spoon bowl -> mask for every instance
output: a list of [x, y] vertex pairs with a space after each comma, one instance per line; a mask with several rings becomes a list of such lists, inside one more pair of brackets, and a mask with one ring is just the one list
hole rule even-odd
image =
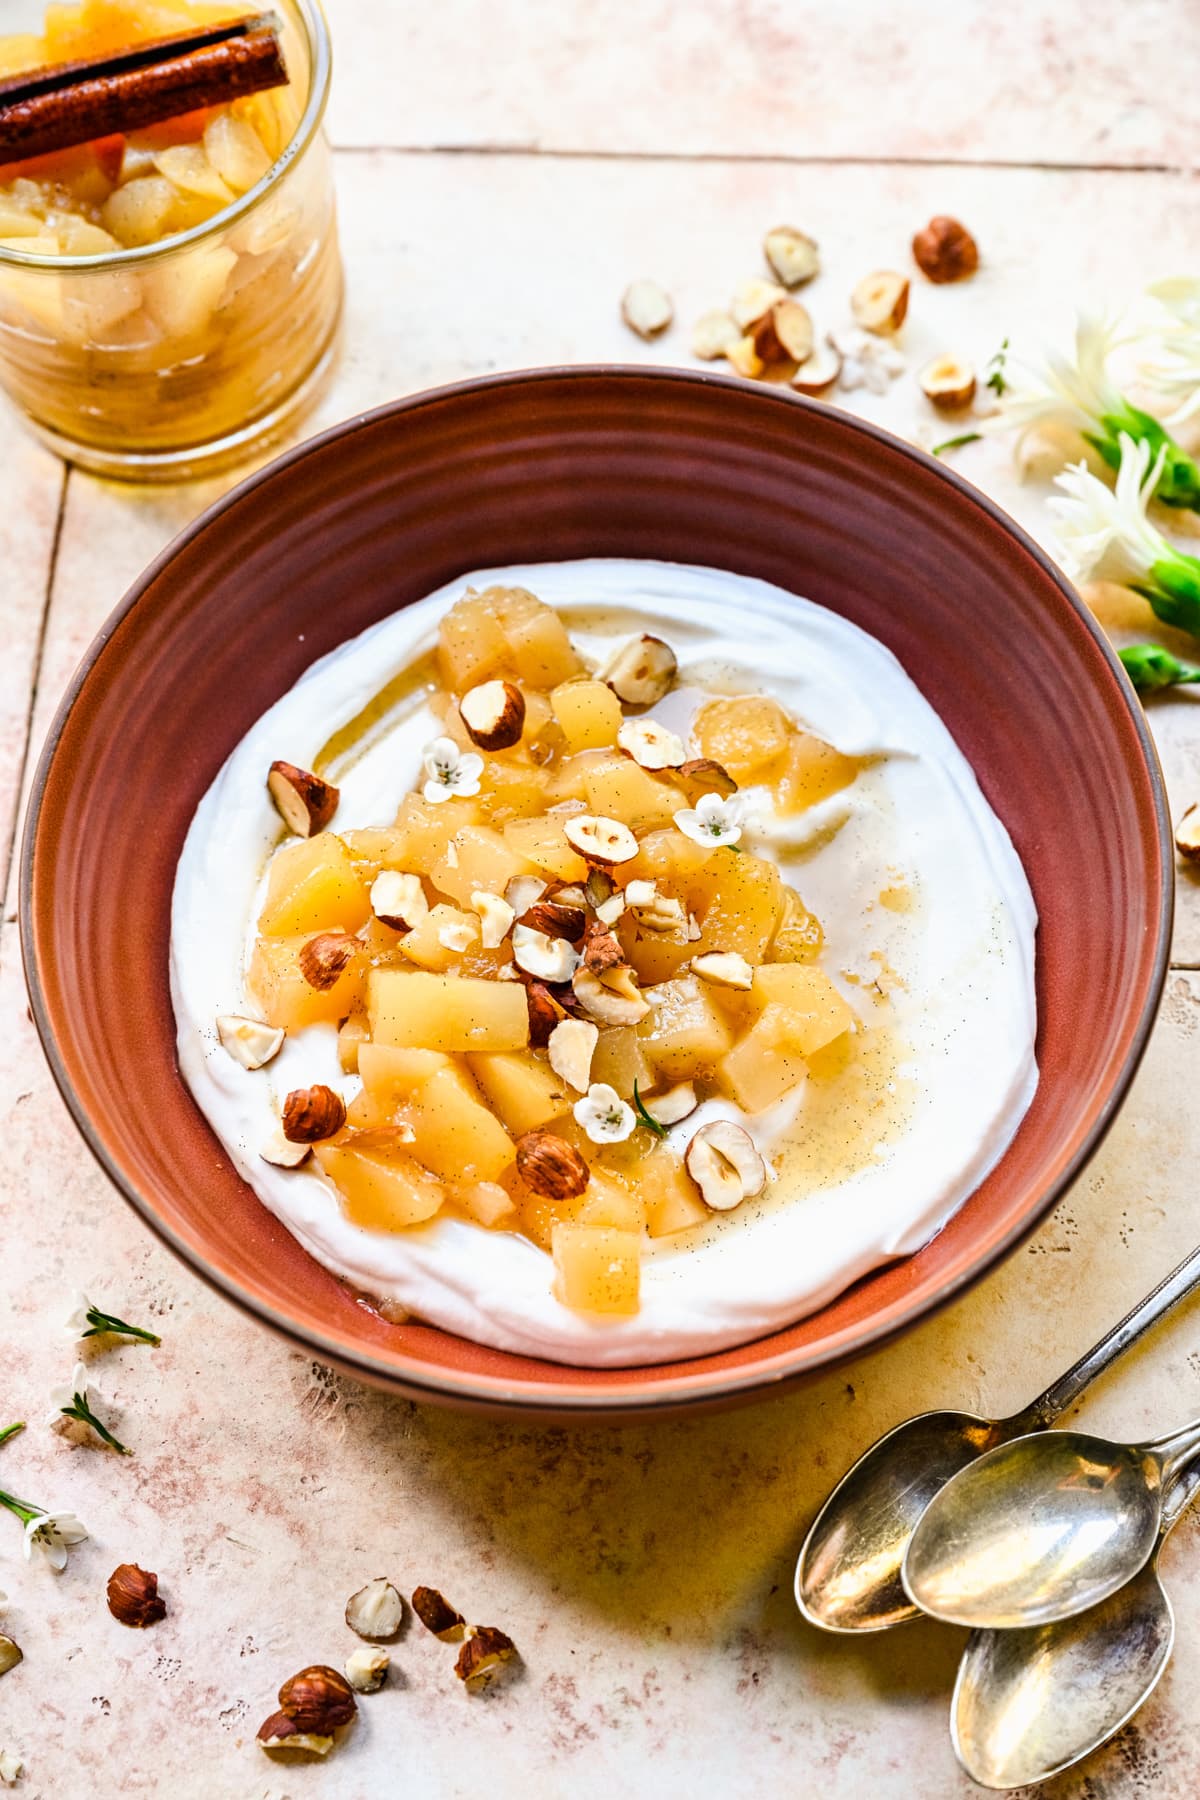
[[1200, 1430], [1192, 1426], [1172, 1439], [1149, 1445], [1123, 1445], [1079, 1432], [1040, 1432], [999, 1446], [951, 1479], [931, 1503], [914, 1532], [903, 1566], [904, 1591], [924, 1611], [947, 1622], [977, 1627], [1013, 1629], [1067, 1618], [1097, 1604], [1128, 1582], [1150, 1557], [1161, 1526], [1164, 1481], [1178, 1473], [1200, 1439]]
[[1161, 1677], [1172, 1652], [1175, 1630], [1173, 1611], [1158, 1576], [1156, 1558], [1124, 1586], [1089, 1611], [1055, 1623], [1016, 1630], [973, 1632], [961, 1660], [952, 1703], [951, 1738], [958, 1759], [971, 1779], [988, 1788], [1006, 1790], [1040, 1782], [1071, 1766], [1114, 1735], [1142, 1705]]

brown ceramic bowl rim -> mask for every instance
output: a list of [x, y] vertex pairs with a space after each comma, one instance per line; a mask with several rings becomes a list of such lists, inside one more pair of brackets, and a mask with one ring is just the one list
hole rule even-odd
[[401, 1372], [395, 1365], [301, 1327], [214, 1268], [179, 1237], [109, 1159], [58, 1053], [34, 950], [33, 858], [42, 803], [52, 759], [74, 703], [113, 632], [180, 550], [223, 513], [309, 454], [389, 417], [501, 387], [584, 378], [646, 381], [751, 391], [764, 403], [827, 413], [827, 404], [769, 384], [753, 387], [736, 377], [689, 369], [637, 364], [580, 363], [498, 373], [427, 389], [353, 416], [301, 443], [248, 476], [202, 512], [149, 564], [106, 620], [82, 659], [56, 711], [33, 777], [22, 841], [19, 904], [22, 957], [35, 1022], [54, 1080], [84, 1141], [108, 1177], [151, 1229], [193, 1272], [237, 1306], [298, 1347], [369, 1381], [444, 1402], [559, 1414], [624, 1416], [726, 1402], [829, 1367], [880, 1346], [942, 1308], [987, 1273], [1030, 1234], [1090, 1161], [1116, 1116], [1146, 1050], [1167, 974], [1174, 912], [1174, 858], [1166, 793], [1159, 758], [1140, 702], [1116, 653], [1089, 608], [1048, 554], [992, 499], [942, 462], [869, 420], [842, 413], [845, 426], [936, 476], [1009, 533], [1047, 576], [1088, 630], [1108, 665], [1137, 736], [1150, 779], [1160, 858], [1161, 894], [1152, 975], [1129, 1050], [1101, 1110], [1072, 1158], [1019, 1223], [929, 1293], [912, 1298], [879, 1321], [849, 1327], [819, 1348], [791, 1350], [713, 1380], [702, 1372], [659, 1384], [648, 1397], [619, 1388], [610, 1393], [566, 1387], [574, 1365], [563, 1364], [564, 1383], [543, 1392], [536, 1384], [408, 1367]]

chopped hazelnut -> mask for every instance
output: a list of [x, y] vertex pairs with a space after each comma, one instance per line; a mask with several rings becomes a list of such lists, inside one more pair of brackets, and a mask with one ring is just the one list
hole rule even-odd
[[616, 937], [602, 923], [597, 922], [588, 926], [583, 944], [583, 966], [595, 974], [618, 967], [626, 962], [625, 952]]
[[418, 1586], [413, 1592], [411, 1597], [413, 1610], [420, 1621], [428, 1630], [443, 1641], [458, 1641], [465, 1626], [464, 1616], [451, 1606], [438, 1590], [425, 1586]]
[[567, 1017], [566, 1008], [546, 984], [535, 980], [525, 982], [531, 1045], [536, 1048], [542, 1048], [547, 1045], [551, 1034], [558, 1023]]
[[385, 870], [376, 877], [370, 889], [370, 902], [374, 915], [384, 924], [398, 931], [405, 931], [414, 927], [428, 914], [429, 906], [421, 878], [418, 874]]
[[624, 704], [642, 706], [656, 705], [669, 691], [677, 670], [677, 660], [669, 645], [651, 634], [642, 634], [627, 641], [616, 650], [600, 673], [600, 677]]
[[292, 1090], [285, 1099], [282, 1118], [282, 1135], [293, 1144], [309, 1144], [327, 1139], [342, 1129], [346, 1121], [345, 1103], [340, 1096], [324, 1084], [315, 1084], [312, 1088]]
[[127, 1563], [118, 1566], [109, 1578], [107, 1585], [107, 1600], [109, 1611], [117, 1621], [132, 1628], [144, 1628], [160, 1621], [166, 1616], [166, 1606], [158, 1592], [158, 1579], [155, 1573], [142, 1570], [138, 1565]]
[[279, 1689], [278, 1700], [282, 1712], [296, 1723], [302, 1731], [326, 1734], [349, 1722], [357, 1710], [353, 1692], [345, 1677], [337, 1670], [327, 1665], [312, 1665], [286, 1680]]
[[471, 739], [481, 749], [492, 752], [510, 748], [519, 742], [523, 732], [526, 713], [526, 703], [523, 694], [513, 683], [498, 678], [475, 686], [466, 693], [459, 702], [460, 715]]
[[545, 893], [548, 883], [539, 876], [514, 876], [505, 887], [504, 898], [513, 909], [515, 916], [519, 917]]
[[640, 991], [633, 969], [625, 964], [598, 973], [585, 967], [578, 969], [572, 979], [573, 992], [586, 1013], [603, 1024], [626, 1025], [637, 1023], [648, 1014], [650, 1007]]
[[579, 905], [568, 904], [556, 896], [538, 901], [521, 916], [519, 925], [550, 937], [565, 938], [574, 944], [582, 939], [586, 925], [586, 902]]
[[482, 890], [474, 890], [471, 895], [471, 904], [481, 921], [481, 941], [483, 948], [496, 949], [503, 943], [514, 922], [515, 915], [514, 910], [507, 900]]
[[748, 379], [758, 379], [763, 373], [766, 365], [757, 349], [755, 336], [750, 333], [741, 338], [726, 351], [726, 358], [737, 373]]
[[877, 271], [863, 278], [855, 287], [851, 295], [851, 310], [857, 324], [864, 330], [880, 335], [890, 335], [899, 329], [906, 315], [909, 296], [909, 283], [906, 277], [894, 271]]
[[693, 959], [691, 965], [693, 972], [703, 980], [714, 985], [746, 991], [753, 987], [753, 968], [746, 958], [735, 952], [709, 952]]
[[297, 959], [299, 970], [307, 984], [318, 991], [327, 991], [333, 987], [348, 967], [360, 947], [360, 940], [344, 932], [332, 931], [319, 934], [302, 944]]
[[776, 283], [757, 278], [752, 278], [739, 284], [729, 310], [735, 323], [743, 333], [752, 335], [777, 303], [787, 298], [785, 289]]
[[973, 274], [978, 266], [979, 256], [977, 244], [968, 230], [957, 220], [944, 214], [932, 218], [922, 230], [916, 233], [912, 241], [914, 259], [930, 281], [939, 284], [957, 281]]
[[299, 836], [309, 837], [323, 830], [335, 813], [340, 797], [338, 789], [314, 774], [287, 762], [277, 760], [271, 764], [267, 782], [270, 797], [289, 828]]
[[955, 355], [941, 355], [926, 363], [919, 373], [919, 383], [926, 397], [938, 408], [949, 411], [958, 410], [971, 404], [976, 392], [976, 375], [971, 365]]
[[599, 1030], [595, 1024], [585, 1020], [565, 1019], [555, 1026], [548, 1040], [548, 1055], [551, 1068], [561, 1079], [580, 1092], [586, 1092], [589, 1086], [591, 1064], [598, 1040]]
[[272, 1133], [261, 1147], [259, 1153], [261, 1158], [274, 1166], [292, 1169], [297, 1168], [307, 1160], [311, 1152], [311, 1146], [308, 1142], [297, 1143], [289, 1141], [280, 1128]]
[[513, 929], [512, 937], [514, 961], [519, 969], [543, 982], [562, 983], [570, 980], [579, 962], [579, 954], [564, 936], [551, 937], [544, 932], [524, 924], [516, 924]]
[[283, 1711], [278, 1711], [266, 1719], [257, 1731], [257, 1741], [265, 1751], [277, 1750], [302, 1751], [324, 1756], [332, 1747], [334, 1740], [332, 1734], [307, 1731]]
[[527, 1187], [546, 1198], [559, 1201], [577, 1197], [585, 1191], [590, 1178], [587, 1163], [576, 1148], [551, 1131], [539, 1129], [527, 1132], [516, 1141], [516, 1160], [518, 1173]]
[[764, 239], [763, 248], [765, 258], [779, 282], [786, 288], [792, 289], [812, 279], [819, 271], [818, 243], [806, 234], [790, 226], [781, 226], [769, 231]]
[[814, 338], [813, 322], [807, 309], [798, 301], [789, 299], [779, 302], [759, 325], [754, 335], [755, 349], [765, 364], [789, 362], [801, 363], [811, 354]]
[[389, 1653], [382, 1649], [363, 1646], [351, 1652], [344, 1665], [345, 1675], [352, 1688], [358, 1693], [369, 1693], [377, 1691], [385, 1683], [390, 1665]]
[[621, 300], [621, 315], [625, 323], [643, 339], [650, 340], [662, 333], [671, 323], [674, 315], [672, 301], [664, 289], [652, 280], [638, 280], [628, 286]]
[[16, 1641], [6, 1634], [0, 1634], [0, 1677], [7, 1673], [23, 1660], [23, 1653]]
[[568, 843], [589, 861], [608, 867], [624, 863], [637, 855], [639, 846], [636, 838], [629, 827], [618, 821], [601, 815], [577, 814], [565, 820], [564, 835]]
[[360, 1637], [371, 1641], [390, 1639], [399, 1630], [403, 1617], [403, 1598], [388, 1578], [380, 1577], [371, 1581], [350, 1597], [345, 1609], [346, 1624]]
[[238, 1015], [219, 1015], [216, 1020], [218, 1038], [223, 1048], [246, 1070], [251, 1071], [261, 1068], [277, 1054], [285, 1039], [285, 1030], [270, 1026], [264, 1021]]
[[843, 360], [840, 350], [828, 337], [822, 344], [816, 344], [791, 379], [790, 385], [796, 392], [811, 397], [818, 397], [832, 387], [838, 380], [842, 372]]
[[643, 1108], [656, 1122], [665, 1127], [671, 1126], [681, 1121], [697, 1109], [699, 1102], [693, 1083], [685, 1082], [677, 1085], [661, 1096], [641, 1099]]
[[1195, 804], [1185, 811], [1175, 829], [1174, 839], [1177, 850], [1181, 857], [1188, 861], [1200, 861], [1200, 804]]
[[705, 313], [697, 322], [693, 329], [691, 348], [694, 355], [703, 360], [714, 360], [727, 354], [729, 348], [741, 338], [742, 332], [728, 312], [718, 309]]
[[662, 932], [684, 927], [687, 918], [682, 902], [675, 898], [660, 894], [654, 882], [648, 881], [632, 881], [627, 884], [624, 897], [628, 908], [643, 929]]
[[455, 1666], [455, 1673], [467, 1686], [470, 1691], [479, 1691], [488, 1686], [502, 1666], [516, 1657], [516, 1648], [512, 1641], [504, 1632], [492, 1627], [480, 1626], [470, 1628], [470, 1634], [459, 1653]]
[[730, 1210], [761, 1191], [766, 1181], [766, 1167], [749, 1134], [740, 1126], [728, 1120], [717, 1120], [697, 1131], [690, 1142], [684, 1158], [686, 1168], [699, 1189], [704, 1202], [710, 1209], [718, 1211]]
[[653, 719], [643, 718], [624, 720], [619, 728], [617, 736], [617, 746], [643, 768], [654, 771], [678, 767], [686, 761], [686, 752], [682, 738]]

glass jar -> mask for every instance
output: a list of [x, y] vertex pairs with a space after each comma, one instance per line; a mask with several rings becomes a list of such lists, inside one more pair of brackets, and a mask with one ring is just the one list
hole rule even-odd
[[277, 91], [275, 161], [258, 182], [216, 216], [162, 243], [80, 256], [43, 255], [0, 245], [0, 383], [45, 443], [66, 459], [110, 478], [173, 481], [213, 472], [283, 434], [317, 398], [334, 359], [343, 292], [329, 148], [322, 129], [331, 69], [329, 35], [319, 0], [276, 0], [290, 85]]

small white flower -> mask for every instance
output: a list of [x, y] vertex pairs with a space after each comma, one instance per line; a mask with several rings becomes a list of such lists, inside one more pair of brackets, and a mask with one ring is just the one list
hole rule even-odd
[[88, 1315], [92, 1308], [88, 1297], [81, 1291], [77, 1290], [72, 1297], [72, 1309], [64, 1322], [66, 1329], [74, 1340], [82, 1339], [91, 1329], [91, 1322]]
[[[89, 1405], [89, 1373], [83, 1362], [77, 1362], [70, 1384], [60, 1384], [52, 1388], [50, 1393], [51, 1409], [46, 1421], [51, 1427], [60, 1428], [65, 1424], [64, 1409], [72, 1408], [78, 1399]], [[98, 1390], [92, 1390], [97, 1400], [101, 1397]]]
[[1005, 384], [998, 412], [978, 422], [976, 429], [983, 433], [1016, 429], [1019, 443], [1034, 429], [1052, 423], [1078, 431], [1108, 437], [1104, 419], [1126, 412], [1126, 403], [1107, 373], [1108, 359], [1118, 344], [1117, 327], [1113, 320], [1082, 315], [1077, 322], [1074, 363], [1054, 351], [1047, 354], [1041, 369], [1007, 352], [1004, 359]]
[[890, 385], [907, 367], [906, 359], [897, 349], [878, 336], [855, 328], [831, 335], [834, 346], [843, 360], [838, 383], [844, 391], [851, 391], [862, 387], [875, 394], [886, 394]]
[[24, 1767], [22, 1760], [18, 1756], [4, 1749], [0, 1754], [0, 1782], [7, 1786], [14, 1786], [21, 1775]]
[[709, 849], [724, 845], [735, 845], [742, 835], [741, 810], [736, 797], [724, 798], [714, 792], [701, 797], [694, 808], [682, 810], [674, 815], [674, 824], [689, 839]]
[[1123, 432], [1120, 437], [1120, 467], [1114, 491], [1092, 473], [1084, 462], [1069, 467], [1054, 478], [1064, 497], [1052, 497], [1047, 504], [1057, 518], [1061, 560], [1073, 580], [1104, 579], [1122, 583], [1144, 580], [1152, 566], [1177, 554], [1147, 517], [1147, 506], [1159, 480], [1164, 451], [1151, 462], [1151, 448], [1145, 440], [1136, 442]]
[[590, 1086], [586, 1095], [574, 1104], [573, 1115], [593, 1143], [618, 1143], [627, 1139], [636, 1128], [637, 1118], [633, 1109], [621, 1099], [611, 1085], [596, 1082]]
[[441, 737], [432, 741], [423, 752], [423, 765], [428, 777], [422, 790], [424, 799], [429, 803], [436, 804], [456, 796], [469, 797], [479, 793], [484, 764], [482, 757], [473, 752], [463, 752], [451, 737]]
[[69, 1549], [86, 1539], [90, 1535], [73, 1512], [35, 1514], [26, 1522], [24, 1536], [24, 1554], [27, 1561], [32, 1559], [35, 1553], [43, 1557], [56, 1572], [61, 1572], [66, 1565]]
[[161, 1341], [158, 1335], [146, 1329], [128, 1323], [99, 1309], [83, 1292], [77, 1291], [73, 1297], [72, 1310], [63, 1323], [75, 1341], [106, 1335], [124, 1336], [156, 1347]]
[[1154, 284], [1148, 292], [1164, 309], [1166, 319], [1153, 334], [1157, 347], [1169, 360], [1160, 363], [1148, 362], [1142, 365], [1142, 373], [1161, 393], [1178, 402], [1165, 421], [1170, 427], [1182, 424], [1200, 412], [1200, 278], [1176, 277]]

